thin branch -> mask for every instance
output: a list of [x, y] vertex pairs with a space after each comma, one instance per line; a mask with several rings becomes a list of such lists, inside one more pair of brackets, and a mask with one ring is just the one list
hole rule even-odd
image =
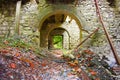
[[78, 49], [87, 39], [88, 41], [88, 38], [89, 38], [95, 33], [99, 30], [99, 27], [93, 31], [90, 35], [87, 35], [89, 36], [77, 45], [74, 49]]

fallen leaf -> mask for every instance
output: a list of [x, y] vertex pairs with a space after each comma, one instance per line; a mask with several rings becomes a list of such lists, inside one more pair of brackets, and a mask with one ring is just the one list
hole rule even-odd
[[75, 71], [80, 73], [82, 70], [78, 67], [73, 68], [75, 69]]
[[46, 63], [42, 62], [41, 64], [44, 68], [46, 65]]
[[19, 57], [20, 55], [20, 53], [16, 53], [15, 56], [15, 57]]
[[34, 68], [36, 66], [32, 63], [33, 62], [29, 63], [31, 68]]
[[69, 66], [74, 67], [78, 66], [76, 64], [72, 62], [68, 62]]
[[78, 60], [75, 60], [74, 63], [77, 64], [78, 64]]
[[90, 50], [85, 50], [82, 52], [88, 53], [89, 51]]
[[90, 74], [94, 76], [97, 75], [97, 72], [93, 71], [89, 72], [92, 73]]
[[28, 58], [21, 57], [20, 60], [26, 62], [31, 63], [31, 60], [27, 59]]
[[14, 69], [16, 68], [16, 64], [14, 63], [10, 63], [10, 65], [9, 66]]
[[77, 58], [80, 58], [82, 56], [79, 54], [78, 53]]
[[84, 50], [85, 53], [90, 54], [95, 54], [90, 50]]
[[8, 53], [10, 51], [6, 50], [2, 49], [4, 50], [0, 50], [1, 53]]

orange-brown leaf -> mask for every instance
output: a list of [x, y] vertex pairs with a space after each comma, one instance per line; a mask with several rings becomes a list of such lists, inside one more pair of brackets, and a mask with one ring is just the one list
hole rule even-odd
[[74, 67], [78, 66], [74, 63], [72, 62], [67, 63], [70, 65], [68, 66]]
[[78, 60], [75, 60], [74, 63], [77, 64], [78, 64]]
[[33, 62], [29, 63], [31, 68], [34, 68], [36, 66], [32, 63]]
[[77, 58], [80, 58], [82, 56], [79, 54], [78, 53]]
[[89, 72], [94, 76], [97, 75], [97, 72], [93, 71]]
[[10, 63], [10, 65], [9, 66], [14, 69], [16, 68], [16, 64], [14, 63]]
[[82, 71], [78, 66], [74, 68], [75, 70], [75, 71], [80, 73]]
[[15, 56], [15, 57], [19, 57], [20, 55], [20, 53], [16, 53]]
[[84, 50], [85, 53], [88, 53], [90, 51], [88, 50]]
[[95, 54], [90, 50], [84, 50], [85, 53], [90, 54]]
[[26, 62], [31, 63], [31, 60], [27, 59], [28, 58], [21, 57], [20, 60]]
[[42, 62], [41, 64], [43, 67], [46, 66], [46, 65], [47, 64]]
[[8, 53], [10, 51], [6, 50], [2, 49], [4, 50], [0, 50], [1, 53]]

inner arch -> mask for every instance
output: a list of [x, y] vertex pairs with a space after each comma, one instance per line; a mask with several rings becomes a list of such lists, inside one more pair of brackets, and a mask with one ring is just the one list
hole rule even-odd
[[[55, 33], [55, 30], [56, 32], [55, 34], [57, 35], [61, 30], [61, 29], [65, 29], [62, 31], [66, 32], [69, 38], [67, 39], [69, 39], [68, 42], [66, 41], [66, 44], [64, 42], [65, 42], [64, 40], [63, 42], [63, 48], [70, 49], [74, 48], [80, 41], [80, 40], [82, 36], [82, 30], [81, 32], [82, 27], [78, 18], [72, 14], [64, 11], [60, 12], [62, 11], [59, 11], [52, 13], [45, 16], [43, 19], [40, 24], [40, 29], [39, 27], [40, 31], [40, 46], [45, 48], [49, 48], [51, 46], [49, 45], [50, 43], [49, 44], [51, 32], [53, 29]], [[62, 32], [60, 35], [63, 36], [63, 40], [65, 36], [65, 34], [64, 36]], [[66, 45], [67, 44], [67, 47], [64, 46]]]

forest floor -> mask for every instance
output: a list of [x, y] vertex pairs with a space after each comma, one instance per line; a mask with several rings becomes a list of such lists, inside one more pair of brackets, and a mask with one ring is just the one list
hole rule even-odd
[[36, 49], [32, 46], [26, 45], [26, 43], [20, 40], [8, 39], [6, 40], [1, 40], [0, 47], [0, 80], [120, 80], [120, 76], [119, 78], [120, 72], [120, 68], [118, 65], [116, 66], [111, 67], [105, 62], [106, 58], [105, 56], [101, 58], [96, 54], [90, 50], [82, 50], [73, 51], [74, 55], [72, 54], [75, 57], [73, 58], [66, 56], [63, 55], [63, 51], [61, 50], [52, 50], [42, 49], [40, 50]]

